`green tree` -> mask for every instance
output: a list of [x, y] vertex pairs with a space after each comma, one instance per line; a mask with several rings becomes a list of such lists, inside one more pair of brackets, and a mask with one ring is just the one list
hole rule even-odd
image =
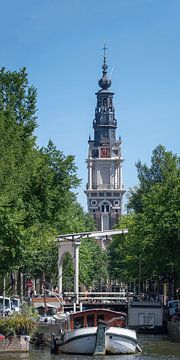
[[35, 145], [35, 139], [33, 135], [33, 131], [36, 126], [36, 119], [35, 115], [36, 109], [36, 90], [32, 87], [28, 87], [27, 75], [24, 68], [18, 72], [12, 72], [7, 71], [3, 68], [0, 72], [0, 130], [1, 134], [0, 141], [0, 166], [1, 170], [0, 177], [0, 212], [1, 224], [0, 235], [1, 249], [4, 249], [3, 256], [4, 272], [11, 270], [19, 265], [21, 258], [22, 238], [24, 213], [23, 194], [26, 190], [30, 172], [33, 165], [32, 162]]
[[179, 176], [179, 158], [166, 150], [163, 146], [159, 145], [153, 152], [150, 167], [138, 161], [137, 165], [139, 184], [136, 188], [130, 190], [128, 206], [129, 214], [120, 220], [119, 226], [123, 227], [124, 221], [127, 222], [129, 233], [125, 236], [124, 241], [120, 241], [120, 238], [114, 240], [110, 248], [110, 260], [113, 276], [127, 278], [130, 282], [132, 278], [136, 283], [140, 281], [151, 279], [157, 280], [162, 279], [175, 278], [178, 285], [178, 275], [180, 271], [179, 265], [180, 263], [180, 240], [178, 236], [179, 222], [179, 191], [180, 187]]
[[23, 68], [18, 71], [10, 72], [12, 71], [6, 71], [5, 68], [1, 68], [0, 73], [0, 112], [4, 113], [7, 119], [12, 118], [13, 117], [16, 124], [18, 124], [22, 131], [24, 138], [31, 137], [37, 125], [36, 120], [36, 90], [33, 86], [29, 86], [26, 68]]
[[[114, 236], [112, 241], [108, 247], [108, 255], [109, 271], [110, 279], [127, 284], [129, 283], [134, 285], [138, 285], [140, 265], [141, 267], [144, 262], [143, 241], [142, 233], [140, 231], [142, 224], [138, 215], [132, 212], [127, 215], [122, 216], [119, 222], [118, 227], [121, 229], [128, 228], [128, 234], [118, 235]], [[143, 272], [146, 268], [142, 266], [141, 277], [146, 276]]]
[[82, 239], [81, 245], [80, 248], [80, 283], [86, 287], [88, 288], [94, 284], [98, 284], [102, 281], [106, 281], [108, 276], [107, 267], [107, 255], [106, 251], [102, 249], [95, 239]]
[[22, 69], [18, 72], [13, 72], [7, 71], [3, 68], [0, 72], [0, 129], [1, 133], [0, 142], [0, 165], [1, 169], [0, 178], [0, 220], [1, 224], [0, 235], [0, 248], [3, 249], [3, 267], [5, 272], [16, 268], [36, 274], [41, 273], [46, 270], [47, 275], [52, 273], [53, 266], [57, 266], [57, 253], [54, 239], [57, 234], [62, 231], [59, 223], [63, 224], [63, 220], [66, 219], [66, 212], [76, 201], [76, 196], [74, 192], [81, 181], [77, 178], [74, 156], [70, 155], [65, 157], [61, 151], [57, 150], [52, 141], [49, 141], [48, 146], [39, 150], [36, 144], [36, 140], [33, 133], [37, 125], [36, 120], [36, 89], [28, 84], [26, 69]]
[[[46, 147], [39, 149], [36, 143], [34, 132], [37, 125], [36, 118], [36, 90], [33, 86], [29, 86], [27, 75], [25, 68], [13, 72], [7, 71], [3, 68], [0, 72], [0, 169], [0, 249], [3, 254], [1, 268], [5, 272], [19, 269], [35, 277], [45, 273], [47, 279], [52, 280], [52, 273], [55, 280], [58, 273], [53, 269], [57, 269], [57, 245], [54, 240], [56, 236], [63, 233], [95, 230], [95, 226], [92, 217], [84, 212], [81, 206], [77, 203], [76, 194], [80, 181], [77, 176], [77, 169], [73, 155], [65, 156], [62, 151], [58, 150], [51, 140]], [[86, 270], [82, 270], [82, 281], [92, 282], [92, 278], [102, 277], [105, 272], [104, 267], [104, 258], [100, 252], [100, 248], [86, 244], [91, 255], [89, 262], [95, 257], [95, 249], [101, 261], [101, 272], [92, 270], [99, 268], [95, 260], [93, 265], [93, 269], [89, 266], [89, 274], [84, 276]], [[82, 269], [86, 266], [85, 261]]]
[[26, 225], [29, 226], [35, 222], [45, 223], [55, 227], [58, 226], [60, 215], [66, 211], [73, 201], [75, 201], [75, 196], [73, 192], [79, 185], [80, 181], [77, 176], [76, 171], [76, 167], [74, 161], [74, 156], [70, 155], [66, 157], [61, 151], [56, 148], [52, 141], [49, 141], [48, 146], [36, 151], [35, 158], [35, 167], [31, 173], [27, 191], [25, 192], [23, 201], [26, 207]]

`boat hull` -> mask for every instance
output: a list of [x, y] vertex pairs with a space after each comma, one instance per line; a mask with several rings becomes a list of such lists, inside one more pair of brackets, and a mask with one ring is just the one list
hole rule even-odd
[[[82, 328], [74, 330], [67, 331], [64, 336], [63, 340], [59, 347], [60, 352], [71, 354], [85, 354], [89, 355], [94, 353], [96, 347], [97, 327], [89, 327], [85, 328]], [[128, 329], [115, 327], [109, 327], [105, 332], [105, 354], [133, 354], [136, 352], [137, 342], [136, 332]]]
[[105, 337], [105, 349], [107, 354], [133, 354], [136, 352], [137, 344], [137, 340], [136, 333], [135, 331], [123, 328], [114, 327], [110, 327], [110, 328], [106, 330]]
[[96, 340], [97, 331], [97, 327], [88, 327], [86, 328], [78, 329], [69, 331], [65, 333], [64, 338], [62, 344], [59, 345], [59, 350], [64, 353], [71, 354], [93, 354], [95, 350]]

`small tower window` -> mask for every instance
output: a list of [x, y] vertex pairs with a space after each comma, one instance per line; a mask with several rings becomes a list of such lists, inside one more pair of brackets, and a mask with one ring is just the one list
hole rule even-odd
[[103, 100], [103, 106], [107, 106], [107, 99], [105, 97]]
[[112, 111], [112, 99], [109, 99], [109, 110]]
[[101, 212], [104, 213], [109, 213], [110, 209], [110, 208], [109, 204], [105, 203], [103, 204], [102, 204], [101, 208]]
[[106, 112], [107, 108], [107, 99], [105, 97], [103, 100], [103, 112]]

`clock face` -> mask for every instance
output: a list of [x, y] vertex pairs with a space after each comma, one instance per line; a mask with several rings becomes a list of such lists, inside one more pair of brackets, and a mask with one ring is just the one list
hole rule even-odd
[[101, 148], [101, 158], [109, 158], [110, 156], [110, 148]]
[[97, 200], [91, 200], [91, 206], [96, 206], [97, 204]]
[[114, 206], [119, 206], [120, 205], [120, 201], [118, 200], [114, 200], [113, 203]]

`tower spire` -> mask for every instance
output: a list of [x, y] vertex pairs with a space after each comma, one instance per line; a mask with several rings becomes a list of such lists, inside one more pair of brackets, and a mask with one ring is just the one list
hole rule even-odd
[[121, 141], [116, 138], [117, 121], [115, 117], [115, 109], [113, 105], [113, 97], [114, 93], [109, 89], [111, 82], [110, 78], [108, 78], [107, 70], [108, 69], [106, 52], [107, 48], [104, 44], [103, 53], [103, 61], [101, 66], [102, 70], [102, 75], [99, 81], [100, 90], [96, 92], [97, 101], [95, 109], [95, 117], [93, 120], [94, 138], [89, 138], [89, 147], [87, 163], [88, 171], [88, 183], [85, 191], [87, 198], [88, 208], [88, 212], [92, 214], [96, 222], [98, 230], [109, 230], [113, 228], [121, 215], [122, 209], [122, 198], [125, 191], [122, 182], [122, 165], [123, 159], [121, 155]]
[[111, 85], [111, 81], [109, 78], [108, 80], [107, 71], [108, 66], [106, 62], [107, 58], [106, 52], [107, 48], [105, 44], [104, 45], [103, 49], [104, 53], [103, 60], [102, 71], [103, 69], [102, 77], [99, 81], [99, 85], [102, 89], [103, 90], [107, 90]]
[[105, 44], [104, 45], [103, 49], [104, 53], [104, 62], [102, 66], [103, 71], [103, 75], [105, 75], [105, 73], [108, 67], [106, 63], [107, 55], [106, 57], [106, 52], [107, 48]]

